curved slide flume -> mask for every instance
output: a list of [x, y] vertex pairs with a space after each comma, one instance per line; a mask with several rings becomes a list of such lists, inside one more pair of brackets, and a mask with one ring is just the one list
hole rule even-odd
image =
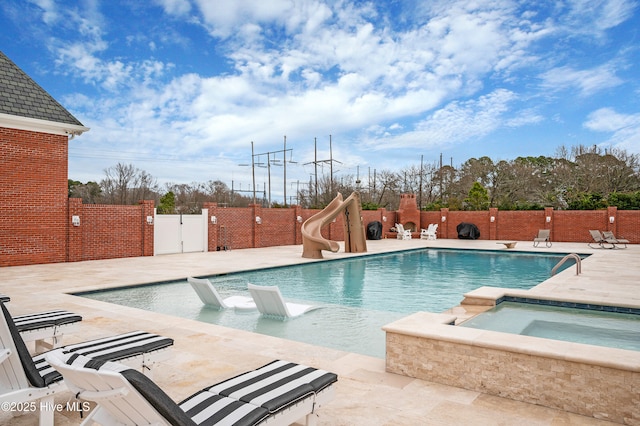
[[360, 197], [358, 192], [353, 192], [347, 199], [343, 200], [342, 194], [339, 193], [323, 210], [317, 213], [305, 221], [302, 226], [303, 253], [301, 257], [308, 258], [323, 258], [322, 254], [322, 250], [327, 250], [335, 253], [339, 251], [339, 246], [338, 242], [326, 239], [321, 234], [322, 228], [330, 223], [340, 214], [344, 214], [344, 225], [345, 247], [346, 252], [367, 252], [364, 227], [362, 223]]

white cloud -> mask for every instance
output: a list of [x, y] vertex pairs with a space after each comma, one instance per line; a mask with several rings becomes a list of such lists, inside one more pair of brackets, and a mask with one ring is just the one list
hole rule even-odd
[[[547, 69], [557, 59], [553, 50], [547, 51], [537, 44], [562, 31], [560, 24], [531, 5], [504, 0], [416, 2], [417, 9], [404, 15], [402, 26], [382, 14], [380, 4], [341, 0], [261, 1], [155, 0], [176, 27], [168, 27], [164, 36], [138, 31], [120, 36], [134, 47], [152, 46], [147, 56], [112, 54], [107, 24], [97, 12], [64, 15], [82, 31], [73, 41], [53, 41], [60, 68], [104, 90], [93, 100], [72, 105], [93, 129], [84, 138], [125, 152], [131, 143], [150, 155], [156, 152], [191, 158], [200, 157], [226, 160], [255, 142], [258, 148], [280, 143], [283, 135], [311, 144], [314, 136], [341, 135], [358, 149], [359, 136], [367, 150], [386, 150], [401, 147], [449, 147], [480, 139], [501, 128], [513, 128], [543, 121], [536, 104], [519, 111], [520, 98], [540, 98], [537, 87], [521, 85], [523, 79], [539, 74], [544, 92], [572, 89], [584, 97], [622, 84], [616, 73], [616, 63], [610, 62], [581, 69], [581, 63]], [[172, 73], [177, 67], [161, 58], [168, 44], [188, 46], [196, 40], [182, 26], [209, 31], [205, 43], [228, 63], [228, 74]], [[562, 12], [565, 26], [593, 23], [598, 15], [604, 16], [601, 26], [607, 29], [628, 18], [631, 3], [618, 0], [575, 1]], [[362, 156], [344, 149], [340, 154], [345, 160], [363, 162]], [[39, 0], [54, 20], [55, 3]], [[597, 123], [598, 113], [587, 124]], [[517, 73], [526, 68], [528, 75]]]
[[191, 5], [189, 0], [154, 0], [154, 2], [160, 5], [168, 15], [183, 16], [187, 14], [191, 11]]
[[290, 16], [295, 10], [291, 1], [287, 0], [272, 0], [268, 1], [258, 0], [213, 1], [205, 0], [195, 0], [196, 4], [203, 16], [204, 23], [210, 30], [212, 34], [217, 37], [226, 38], [234, 35], [238, 28], [242, 28], [247, 22], [253, 22], [259, 24], [268, 24], [274, 21], [282, 23], [286, 16]]
[[473, 100], [452, 102], [431, 114], [423, 120], [416, 124], [414, 130], [391, 136], [373, 137], [367, 141], [367, 145], [374, 149], [403, 148], [426, 148], [445, 147], [457, 144], [464, 141], [478, 140], [495, 130], [504, 126], [528, 124], [539, 121], [540, 117], [534, 114], [529, 114], [516, 118], [509, 119], [505, 116], [509, 110], [509, 105], [516, 100], [516, 95], [512, 92], [501, 89]]
[[543, 87], [555, 91], [564, 90], [568, 88], [576, 88], [581, 96], [590, 96], [597, 92], [620, 85], [624, 82], [616, 76], [614, 63], [607, 63], [595, 68], [586, 70], [576, 70], [567, 66], [552, 69], [546, 72], [541, 75]]
[[567, 18], [567, 22], [572, 32], [592, 34], [599, 37], [603, 35], [605, 31], [616, 26], [630, 18], [637, 5], [636, 2], [628, 0], [570, 0], [567, 5], [569, 9]]
[[42, 9], [42, 20], [48, 25], [54, 24], [58, 21], [60, 17], [54, 0], [31, 0], [31, 4], [32, 3], [36, 5]]
[[[244, 147], [252, 140], [258, 145], [273, 143], [287, 133], [293, 140], [331, 133], [346, 133], [428, 112], [460, 93], [472, 94], [482, 86], [478, 81], [500, 62], [516, 63], [511, 57], [524, 58], [522, 48], [529, 42], [525, 34], [543, 31], [528, 22], [522, 28], [511, 23], [511, 10], [500, 5], [486, 5], [480, 10], [464, 8], [465, 3], [446, 5], [422, 24], [397, 33], [373, 24], [374, 10], [369, 6], [359, 8], [346, 2], [332, 12], [325, 3], [314, 1], [293, 4], [282, 0], [265, 9], [262, 2], [241, 1], [221, 4], [198, 2], [206, 23], [218, 37], [241, 38], [252, 32], [250, 41], [241, 45], [232, 40], [229, 46], [239, 47], [227, 53], [238, 72], [234, 75], [205, 77], [196, 75], [178, 76], [164, 86], [156, 81], [166, 69], [162, 63], [151, 61], [141, 62], [99, 61], [94, 54], [100, 45], [90, 39], [85, 43], [65, 52], [85, 78], [92, 78], [110, 89], [127, 87], [132, 96], [120, 96], [91, 115], [99, 120], [99, 114], [112, 116], [93, 128], [103, 141], [135, 140], [149, 148], [191, 155], [210, 151], [227, 152]], [[386, 138], [391, 138], [393, 146], [420, 146], [427, 140], [436, 145], [459, 143], [469, 138], [478, 138], [503, 125], [520, 125], [531, 121], [530, 117], [511, 118], [509, 123], [501, 123], [513, 93], [500, 90], [474, 101], [451, 103], [414, 126], [414, 130], [403, 134], [404, 129], [397, 123], [386, 130]], [[270, 24], [284, 25], [292, 36], [272, 46], [264, 37]], [[231, 28], [244, 28], [244, 34], [231, 34]], [[174, 3], [164, 5], [175, 13]], [[156, 87], [150, 86], [155, 76]]]
[[611, 133], [611, 137], [602, 145], [611, 145], [617, 148], [621, 148], [633, 153], [640, 154], [640, 113], [632, 114], [621, 114], [610, 108], [602, 108], [593, 112], [588, 116], [587, 121], [583, 124], [585, 128], [593, 131]]

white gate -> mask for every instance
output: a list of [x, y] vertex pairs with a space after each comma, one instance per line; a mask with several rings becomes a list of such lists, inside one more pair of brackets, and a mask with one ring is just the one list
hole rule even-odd
[[174, 215], [156, 214], [154, 222], [154, 255], [195, 252], [202, 252], [208, 250], [208, 233], [207, 223], [208, 211], [204, 208], [201, 215]]

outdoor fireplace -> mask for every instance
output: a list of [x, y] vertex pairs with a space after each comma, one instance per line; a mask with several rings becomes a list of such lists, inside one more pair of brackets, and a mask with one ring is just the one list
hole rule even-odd
[[401, 194], [399, 208], [397, 212], [397, 222], [403, 225], [405, 230], [410, 230], [413, 232], [420, 232], [420, 212], [417, 205], [415, 194]]

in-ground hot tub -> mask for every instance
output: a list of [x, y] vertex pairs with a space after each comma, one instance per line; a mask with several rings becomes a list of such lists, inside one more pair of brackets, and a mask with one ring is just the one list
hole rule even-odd
[[[591, 345], [475, 328], [454, 326], [457, 318], [453, 315], [420, 312], [394, 322], [384, 327], [386, 334], [386, 370], [391, 372], [563, 410], [625, 424], [638, 424], [640, 420], [640, 351]], [[581, 303], [585, 301], [538, 299], [553, 303]], [[505, 288], [504, 293], [493, 301], [511, 296]], [[633, 309], [639, 314], [637, 307], [621, 307]], [[522, 297], [516, 293], [514, 297]]]
[[461, 326], [557, 340], [615, 348], [640, 351], [640, 309], [581, 303], [552, 301], [548, 300], [518, 297], [503, 297], [494, 307], [457, 325]]

